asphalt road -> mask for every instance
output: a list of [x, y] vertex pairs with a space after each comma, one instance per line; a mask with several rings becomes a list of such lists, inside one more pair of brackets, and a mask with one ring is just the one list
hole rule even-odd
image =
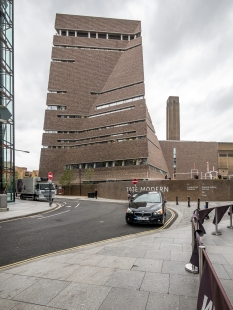
[[[4, 266], [10, 264], [41, 255], [58, 251], [81, 245], [117, 237], [160, 228], [160, 225], [127, 225], [125, 222], [125, 212], [128, 204], [98, 201], [99, 200], [76, 200], [58, 199], [63, 206], [57, 210], [42, 214], [11, 221], [0, 223], [0, 266]], [[171, 217], [171, 213], [167, 211], [166, 221]]]

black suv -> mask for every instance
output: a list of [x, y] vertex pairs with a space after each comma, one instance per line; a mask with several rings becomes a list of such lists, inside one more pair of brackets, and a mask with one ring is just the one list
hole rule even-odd
[[151, 191], [152, 192], [144, 192], [144, 191], [139, 193], [135, 199], [129, 203], [129, 206], [126, 211], [126, 223], [129, 224], [133, 223], [154, 224], [158, 223], [159, 224], [164, 225], [166, 216], [166, 200], [164, 200], [163, 193]]

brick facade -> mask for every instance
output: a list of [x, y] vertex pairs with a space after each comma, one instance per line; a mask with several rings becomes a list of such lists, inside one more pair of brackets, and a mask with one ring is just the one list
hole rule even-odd
[[209, 167], [209, 171], [213, 170], [218, 171], [218, 142], [207, 142], [185, 141], [159, 141], [161, 147], [169, 170], [169, 175], [173, 178], [174, 170], [174, 147], [176, 150], [176, 173], [175, 178], [180, 179], [191, 179], [191, 169], [196, 169], [199, 171], [193, 171], [193, 175], [192, 178], [194, 178], [194, 175], [198, 175], [199, 178], [204, 178], [205, 174], [208, 168], [207, 163]]
[[[94, 165], [93, 181], [105, 181], [110, 178], [120, 180], [155, 178], [163, 178], [168, 171], [166, 163], [145, 103], [145, 94], [141, 26], [140, 21], [136, 21], [91, 17], [57, 14], [55, 24], [56, 34], [53, 39], [52, 58], [48, 86], [47, 105], [49, 109], [45, 110], [44, 129], [39, 172], [41, 177], [47, 175], [48, 171], [53, 171], [54, 181], [58, 182], [64, 168], [74, 168], [75, 183], [79, 183], [79, 169], [81, 170], [82, 180], [84, 182], [85, 170], [81, 165], [87, 164]], [[97, 163], [103, 163], [106, 167], [96, 168]], [[121, 161], [122, 166], [114, 167], [117, 161]]]

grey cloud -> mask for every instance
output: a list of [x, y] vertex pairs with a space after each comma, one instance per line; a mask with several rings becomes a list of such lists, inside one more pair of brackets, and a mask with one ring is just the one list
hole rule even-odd
[[[233, 94], [232, 86], [229, 81], [229, 72], [233, 65], [233, 59], [232, 52], [233, 48], [232, 19], [233, 0], [197, 0], [193, 1], [181, 0], [172, 1], [168, 0], [113, 0], [109, 1], [103, 0], [47, 0], [35, 1], [21, 0], [15, 2], [15, 98], [16, 120], [16, 144], [19, 149], [33, 149], [30, 154], [20, 154], [20, 161], [15, 163], [24, 166], [29, 164], [28, 169], [37, 169], [39, 161], [48, 83], [55, 18], [56, 13], [142, 20], [142, 30], [147, 104], [155, 129], [159, 139], [165, 139], [166, 121], [166, 101], [169, 95], [180, 95], [181, 109], [181, 139], [189, 140], [216, 141], [232, 141], [231, 128], [231, 120], [233, 116], [231, 105]], [[197, 87], [196, 95], [188, 96], [188, 92], [192, 95]], [[194, 53], [189, 63], [187, 58]], [[211, 78], [210, 83], [206, 84], [207, 78]], [[27, 142], [21, 137], [27, 135]]]

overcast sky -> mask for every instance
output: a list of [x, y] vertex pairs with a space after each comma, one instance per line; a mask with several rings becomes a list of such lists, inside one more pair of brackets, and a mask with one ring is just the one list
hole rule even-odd
[[166, 140], [166, 101], [169, 96], [179, 96], [180, 102], [181, 140], [204, 141], [233, 142], [233, 0], [91, 0], [21, 0], [15, 2], [15, 118], [16, 130], [15, 135], [16, 149], [27, 150], [31, 153], [16, 152], [16, 166], [26, 167], [30, 170], [39, 170], [39, 164], [46, 100], [53, 36], [55, 32], [54, 26], [56, 13], [138, 20], [142, 21], [142, 34], [146, 96], [146, 102], [159, 140]]

